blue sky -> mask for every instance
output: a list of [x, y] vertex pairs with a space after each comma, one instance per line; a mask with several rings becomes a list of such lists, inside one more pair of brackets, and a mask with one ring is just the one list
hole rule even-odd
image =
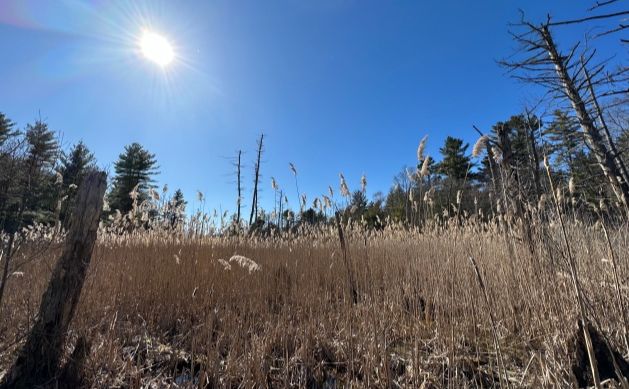
[[[182, 188], [190, 201], [198, 189], [205, 194], [209, 208], [233, 209], [235, 205], [234, 177], [230, 160], [240, 148], [245, 152], [245, 186], [250, 189], [256, 138], [263, 131], [266, 136], [263, 166], [262, 205], [272, 209], [271, 175], [288, 192], [290, 203], [296, 204], [295, 185], [287, 163], [293, 162], [298, 169], [299, 187], [311, 199], [326, 192], [328, 185], [338, 186], [338, 174], [343, 171], [352, 190], [358, 188], [361, 174], [367, 175], [369, 193], [388, 191], [394, 175], [405, 165], [414, 165], [418, 140], [429, 134], [427, 152], [435, 156], [446, 135], [461, 137], [471, 143], [476, 139], [472, 124], [484, 129], [521, 111], [525, 103], [534, 101], [536, 91], [509, 78], [495, 61], [514, 52], [515, 47], [508, 34], [508, 22], [518, 21], [520, 7], [532, 21], [540, 21], [548, 12], [560, 19], [582, 17], [591, 2], [490, 0], [398, 1], [344, 0], [211, 1], [1, 0], [0, 5], [0, 109], [22, 127], [40, 116], [62, 135], [65, 146], [82, 139], [95, 153], [101, 166], [110, 167], [126, 144], [138, 141], [157, 156], [161, 169], [159, 182]], [[136, 45], [144, 27], [164, 35], [174, 44], [177, 59], [164, 70], [142, 58]], [[561, 30], [560, 39], [564, 47], [581, 37], [584, 28], [576, 31]]]

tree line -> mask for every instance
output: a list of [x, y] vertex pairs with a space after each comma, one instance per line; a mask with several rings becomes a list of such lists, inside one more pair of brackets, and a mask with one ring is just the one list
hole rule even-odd
[[[253, 203], [251, 211], [251, 222], [245, 224], [235, 211], [230, 223], [233, 229], [289, 229], [301, 225], [327, 222], [338, 211], [344, 217], [374, 228], [382, 227], [389, 221], [419, 226], [429, 219], [441, 219], [453, 216], [489, 219], [506, 210], [512, 202], [537, 205], [543, 197], [549, 195], [550, 185], [543, 171], [542, 158], [546, 158], [553, 165], [552, 178], [561, 193], [556, 193], [572, 211], [585, 214], [606, 205], [622, 211], [624, 205], [617, 198], [592, 150], [588, 148], [577, 120], [566, 111], [556, 110], [546, 124], [535, 115], [524, 113], [496, 123], [487, 134], [480, 136], [473, 148], [461, 139], [447, 136], [436, 157], [425, 155], [426, 137], [419, 142], [416, 164], [406, 167], [394, 177], [392, 186], [386, 195], [378, 191], [370, 200], [366, 194], [366, 177], [359, 190], [350, 191], [343, 176], [339, 193], [330, 187], [329, 192], [308, 202], [305, 194], [299, 194], [299, 210], [290, 209], [286, 194], [272, 178], [271, 186], [275, 193], [274, 210], [267, 211]], [[36, 223], [67, 227], [78, 185], [87, 172], [96, 169], [96, 158], [81, 140], [66, 150], [61, 149], [59, 139], [44, 121], [38, 120], [21, 130], [5, 115], [0, 112], [0, 224], [5, 232], [14, 232]], [[155, 180], [159, 167], [155, 156], [138, 143], [132, 143], [124, 148], [114, 165], [114, 172], [106, 197], [105, 221], [126, 216], [139, 219], [148, 225], [157, 220], [162, 224], [174, 228], [184, 223], [186, 201], [180, 189], [167, 199], [167, 187], [158, 192]], [[629, 163], [629, 127], [613, 127], [615, 144], [624, 164]], [[629, 118], [622, 112], [615, 115], [614, 123], [629, 123]], [[258, 177], [254, 182], [253, 200], [258, 199]], [[289, 168], [293, 171], [298, 192], [296, 166], [290, 163]], [[255, 174], [259, 175], [261, 167], [256, 163]], [[242, 202], [239, 192], [237, 203], [239, 208]]]

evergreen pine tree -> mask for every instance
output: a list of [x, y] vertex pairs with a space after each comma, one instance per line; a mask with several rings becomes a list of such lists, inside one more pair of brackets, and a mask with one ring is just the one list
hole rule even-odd
[[134, 202], [130, 194], [135, 189], [137, 193], [137, 204], [140, 204], [148, 198], [148, 190], [155, 187], [153, 177], [158, 173], [155, 155], [147, 151], [138, 143], [134, 143], [125, 147], [124, 152], [120, 155], [118, 161], [114, 164], [115, 175], [113, 181], [113, 186], [109, 196], [109, 202], [111, 210], [118, 210], [122, 213], [125, 214], [132, 210]]
[[583, 149], [584, 144], [578, 121], [574, 118], [570, 117], [566, 112], [558, 110], [554, 112], [554, 119], [544, 131], [544, 135], [549, 144], [550, 148], [549, 152], [555, 156], [555, 165], [569, 175], [573, 175], [576, 154]]
[[35, 222], [50, 223], [55, 222], [55, 209], [59, 194], [57, 179], [54, 169], [58, 157], [59, 147], [56, 136], [53, 131], [49, 129], [46, 123], [38, 120], [34, 125], [28, 125], [25, 134], [27, 150], [24, 162], [23, 171], [20, 175], [21, 209], [23, 213], [23, 224], [30, 224]]
[[442, 161], [438, 165], [438, 172], [451, 179], [458, 180], [463, 180], [466, 176], [468, 169], [472, 166], [470, 156], [466, 154], [469, 144], [463, 144], [463, 140], [449, 136], [445, 140], [444, 146], [439, 150], [443, 157]]
[[0, 111], [0, 147], [2, 147], [8, 139], [18, 134], [18, 131], [14, 130], [15, 123], [10, 120], [7, 116]]

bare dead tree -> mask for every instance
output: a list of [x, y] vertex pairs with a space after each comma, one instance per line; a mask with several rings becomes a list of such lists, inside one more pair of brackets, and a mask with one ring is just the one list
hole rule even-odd
[[578, 54], [580, 43], [575, 44], [567, 54], [562, 54], [554, 41], [549, 26], [555, 25], [549, 19], [538, 26], [523, 20], [518, 26], [524, 29], [523, 33], [511, 35], [521, 46], [522, 58], [504, 60], [499, 62], [512, 71], [515, 78], [527, 82], [543, 86], [551, 97], [559, 102], [568, 101], [576, 115], [583, 133], [585, 143], [593, 153], [615, 196], [626, 208], [629, 204], [629, 183], [624, 178], [623, 167], [617, 163], [613, 150], [613, 139], [605, 139], [596, 123], [597, 114], [595, 88], [610, 90], [610, 86], [625, 81], [628, 69], [621, 69], [614, 73], [606, 72], [606, 61], [594, 65], [595, 50], [584, 50], [580, 59]]
[[62, 255], [56, 265], [48, 286], [43, 296], [36, 321], [21, 352], [0, 386], [0, 388], [51, 386], [60, 374], [59, 364], [63, 356], [65, 339], [70, 324], [76, 311], [96, 240], [99, 221], [103, 206], [103, 199], [106, 187], [106, 173], [94, 171], [86, 175], [77, 196], [76, 205]]
[[263, 150], [263, 142], [264, 134], [261, 134], [259, 139], [257, 143], [258, 146], [257, 151], [257, 156], [255, 165], [254, 170], [254, 183], [253, 196], [251, 208], [251, 212], [249, 220], [249, 225], [252, 226], [258, 213], [258, 186], [260, 174], [260, 168], [261, 158]]
[[624, 182], [629, 182], [629, 174], [622, 158], [615, 144], [615, 142], [608, 127], [603, 110], [599, 103], [595, 93], [591, 78], [587, 68], [583, 66], [583, 71], [592, 103], [594, 109], [599, 121], [601, 129], [607, 144], [621, 173]]
[[242, 152], [240, 149], [238, 152], [236, 167], [237, 179], [237, 210], [236, 225], [240, 227], [241, 216], [242, 198], [241, 175], [241, 158]]
[[[629, 27], [629, 23], [627, 23], [627, 15], [629, 15], [629, 11], [625, 10], [619, 10], [621, 11], [595, 15], [587, 17], [576, 19], [553, 22], [549, 26], [556, 26], [576, 24], [583, 24], [591, 22], [604, 20], [606, 21], [613, 20], [617, 21], [615, 26], [606, 28], [603, 32], [598, 33], [592, 37], [596, 38], [605, 36], [623, 31]], [[588, 9], [589, 12], [597, 11], [605, 7], [616, 5], [625, 0], [606, 0], [604, 1], [596, 1], [595, 4]], [[620, 41], [625, 44], [629, 42], [626, 38], [620, 38]]]

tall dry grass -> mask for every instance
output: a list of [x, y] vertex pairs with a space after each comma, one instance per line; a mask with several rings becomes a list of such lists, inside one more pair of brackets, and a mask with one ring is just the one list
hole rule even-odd
[[[533, 249], [516, 234], [510, 225], [452, 221], [450, 225], [426, 225], [421, 232], [392, 226], [382, 231], [367, 231], [351, 225], [343, 226], [350, 264], [345, 265], [335, 226], [306, 229], [296, 234], [277, 236], [188, 237], [170, 232], [149, 232], [129, 234], [101, 233], [72, 332], [72, 339], [84, 334], [93, 341], [85, 374], [94, 387], [116, 386], [135, 387], [174, 384], [187, 386], [208, 384], [212, 387], [309, 387], [350, 384], [356, 387], [572, 387], [571, 342], [579, 315], [574, 302], [574, 291], [559, 224], [552, 223], [535, 229]], [[565, 222], [566, 234], [580, 279], [587, 310], [615, 346], [624, 351], [625, 315], [617, 301], [629, 299], [629, 235], [624, 225], [603, 230], [600, 224]], [[59, 251], [60, 244], [44, 238], [22, 245], [14, 261], [21, 271], [11, 276], [0, 319], [0, 372], [8, 367], [30, 326]], [[358, 294], [357, 304], [348, 289], [346, 266], [350, 266]], [[474, 259], [484, 285], [481, 289], [469, 257]]]

